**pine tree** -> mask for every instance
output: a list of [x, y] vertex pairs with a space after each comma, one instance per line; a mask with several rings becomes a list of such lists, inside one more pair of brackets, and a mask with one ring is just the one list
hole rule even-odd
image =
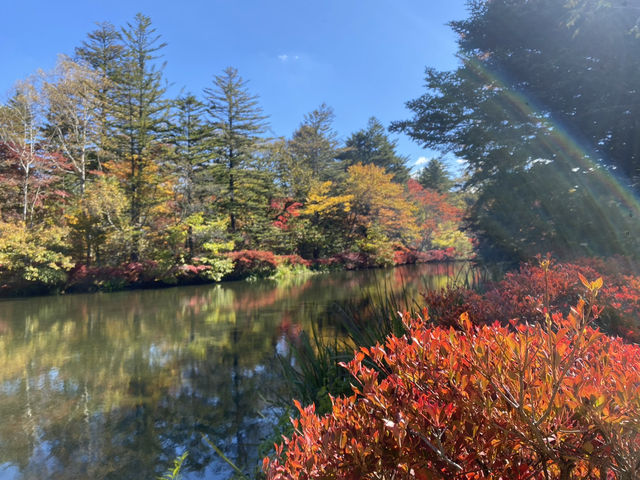
[[454, 183], [451, 179], [445, 165], [439, 159], [431, 159], [425, 167], [423, 167], [418, 176], [417, 181], [425, 188], [434, 190], [440, 193], [444, 193], [449, 191], [453, 187]]
[[89, 65], [101, 78], [95, 84], [97, 90], [92, 93], [92, 98], [95, 102], [94, 108], [99, 138], [96, 159], [99, 167], [107, 158], [107, 152], [110, 135], [110, 123], [112, 123], [114, 98], [118, 79], [118, 73], [122, 65], [124, 50], [121, 33], [109, 22], [97, 23], [97, 29], [87, 35], [87, 39], [75, 51], [75, 56], [78, 62]]
[[362, 165], [372, 164], [382, 168], [393, 175], [394, 182], [403, 183], [409, 178], [409, 172], [406, 166], [407, 158], [396, 154], [396, 141], [390, 140], [387, 135], [384, 127], [380, 121], [373, 116], [369, 120], [366, 128], [352, 134], [347, 140], [345, 146], [345, 151], [338, 157], [345, 161], [345, 168], [361, 163]]
[[561, 2], [554, 0], [498, 0], [470, 2], [469, 18], [450, 23], [459, 40], [459, 67], [452, 71], [426, 70], [425, 94], [406, 103], [414, 118], [392, 123], [393, 130], [407, 134], [423, 146], [456, 156], [467, 161], [468, 190], [477, 196], [467, 218], [478, 239], [480, 253], [487, 258], [512, 261], [552, 251], [558, 254], [569, 252], [571, 256], [620, 254], [634, 256], [640, 255], [637, 207], [625, 189], [640, 192], [640, 123], [640, 94], [637, 85], [640, 69], [637, 2], [604, 2], [600, 0]]
[[[171, 158], [172, 169], [177, 177], [176, 187], [177, 201], [180, 208], [180, 215], [183, 220], [196, 213], [204, 211], [203, 198], [207, 185], [204, 177], [207, 158], [206, 144], [211, 135], [210, 130], [204, 122], [204, 105], [193, 94], [188, 94], [175, 100], [172, 105], [172, 113], [170, 121], [168, 139], [174, 148]], [[194, 245], [192, 227], [189, 227], [187, 238], [187, 247], [191, 256], [194, 252]]]
[[114, 142], [113, 149], [116, 159], [110, 163], [109, 167], [121, 180], [129, 198], [129, 211], [133, 231], [131, 260], [138, 260], [141, 229], [150, 222], [150, 210], [162, 200], [162, 195], [157, 195], [164, 180], [160, 171], [162, 166], [159, 157], [161, 150], [162, 135], [166, 130], [168, 103], [164, 98], [165, 90], [162, 73], [164, 64], [158, 67], [155, 61], [166, 44], [162, 42], [152, 26], [150, 18], [141, 14], [137, 14], [133, 23], [129, 23], [122, 31], [124, 45], [123, 60], [117, 73], [115, 89], [116, 103], [114, 110]]
[[337, 135], [331, 126], [335, 116], [332, 108], [323, 103], [315, 110], [305, 115], [304, 120], [294, 133], [289, 143], [289, 148], [295, 160], [304, 167], [309, 168], [315, 178], [323, 181], [332, 179], [336, 176], [337, 166], [336, 159], [339, 153]]
[[[257, 153], [262, 141], [260, 135], [266, 131], [266, 117], [259, 106], [257, 97], [248, 92], [245, 81], [241, 78], [235, 68], [230, 67], [214, 78], [213, 87], [205, 89], [206, 104], [214, 134], [210, 147], [214, 155], [211, 172], [217, 187], [217, 204], [229, 218], [229, 228], [232, 233], [237, 232], [239, 216], [247, 216], [260, 198], [265, 182], [265, 172], [259, 168]], [[268, 199], [262, 198], [262, 204]]]

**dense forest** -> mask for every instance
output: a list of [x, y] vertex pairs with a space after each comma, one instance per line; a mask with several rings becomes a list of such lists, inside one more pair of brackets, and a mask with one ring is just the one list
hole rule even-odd
[[354, 268], [469, 257], [473, 247], [470, 236], [460, 231], [468, 196], [452, 190], [453, 184], [444, 164], [435, 158], [413, 179], [405, 158], [396, 151], [396, 145], [376, 118], [341, 142], [332, 125], [334, 113], [325, 103], [306, 115], [289, 138], [269, 138], [267, 116], [237, 70], [231, 67], [217, 74], [199, 95], [185, 93], [170, 99], [163, 73], [163, 42], [148, 17], [140, 14], [122, 28], [101, 23], [70, 56], [61, 55], [53, 71], [39, 72], [19, 83], [0, 111], [0, 282], [6, 292], [34, 289], [73, 290], [198, 281], [273, 274], [275, 270], [340, 265]]

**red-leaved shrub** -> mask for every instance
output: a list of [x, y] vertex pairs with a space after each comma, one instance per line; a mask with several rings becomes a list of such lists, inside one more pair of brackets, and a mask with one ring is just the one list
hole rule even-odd
[[523, 264], [518, 271], [507, 273], [502, 281], [489, 286], [482, 295], [473, 290], [460, 288], [427, 293], [423, 295], [432, 319], [442, 325], [455, 325], [461, 312], [469, 312], [475, 323], [487, 324], [498, 321], [504, 324], [512, 320], [524, 322], [539, 322], [543, 320], [545, 308], [567, 314], [571, 305], [575, 304], [583, 292], [580, 276], [587, 278], [603, 277], [604, 285], [599, 294], [598, 302], [604, 308], [598, 323], [607, 333], [621, 336], [630, 341], [640, 342], [640, 278], [630, 274], [628, 263], [618, 261], [615, 268], [605, 268], [603, 262], [592, 259], [579, 260], [574, 263], [556, 263], [548, 259]]
[[385, 344], [361, 349], [345, 367], [354, 376], [353, 396], [332, 399], [332, 412], [322, 417], [315, 414], [313, 406], [299, 407], [300, 418], [293, 421], [295, 433], [276, 448], [276, 457], [264, 460], [263, 467], [268, 479], [356, 479], [367, 478], [563, 480], [576, 479], [631, 479], [640, 476], [640, 395], [640, 347], [606, 336], [591, 324], [601, 309], [593, 305], [603, 281], [581, 279], [592, 307], [581, 299], [569, 314], [544, 315], [543, 322], [473, 325], [466, 314], [461, 315], [457, 329], [430, 325], [424, 318], [405, 316], [407, 334], [401, 337], [389, 336]]
[[242, 250], [228, 253], [228, 257], [234, 262], [234, 271], [228, 276], [231, 278], [245, 278], [254, 275], [260, 277], [267, 277], [274, 273], [279, 263], [277, 256], [273, 252], [256, 250]]
[[70, 271], [68, 280], [65, 289], [68, 291], [89, 291], [99, 289], [104, 289], [108, 290], [132, 287], [150, 286], [160, 281], [163, 272], [160, 272], [158, 263], [154, 261], [146, 261], [142, 262], [131, 262], [116, 266], [94, 266], [78, 265]]

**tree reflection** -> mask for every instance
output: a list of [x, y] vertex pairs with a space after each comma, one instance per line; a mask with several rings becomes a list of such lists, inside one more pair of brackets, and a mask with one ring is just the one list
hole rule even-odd
[[218, 285], [157, 290], [2, 301], [0, 307], [0, 468], [6, 467], [3, 478], [115, 479], [156, 478], [182, 451], [189, 451], [186, 472], [206, 472], [206, 478], [228, 478], [232, 470], [201, 439], [205, 434], [234, 461], [250, 470], [258, 463], [257, 446], [270, 432], [270, 421], [262, 416], [269, 408], [264, 398], [279, 387], [276, 350], [283, 336], [302, 329], [312, 332], [312, 324], [321, 335], [335, 335], [339, 329], [326, 313], [334, 303], [354, 299], [385, 288], [400, 289], [403, 282], [413, 291], [424, 287], [425, 278], [442, 286], [461, 268], [453, 265], [441, 270], [427, 265], [412, 268], [318, 275], [287, 284], [241, 282]]

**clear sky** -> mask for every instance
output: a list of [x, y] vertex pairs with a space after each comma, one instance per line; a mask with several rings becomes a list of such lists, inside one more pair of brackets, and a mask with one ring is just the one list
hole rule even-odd
[[[98, 22], [108, 21], [117, 26], [126, 25], [138, 11], [150, 16], [157, 31], [168, 45], [164, 52], [166, 78], [171, 84], [171, 93], [178, 93], [181, 88], [199, 95], [226, 66], [234, 66], [249, 83], [250, 92], [259, 95], [262, 107], [269, 116], [273, 136], [290, 136], [305, 114], [324, 102], [333, 107], [336, 115], [334, 126], [342, 139], [365, 126], [369, 116], [375, 116], [388, 126], [391, 121], [408, 118], [410, 113], [403, 104], [423, 93], [424, 69], [429, 66], [439, 69], [452, 69], [457, 65], [455, 35], [445, 23], [466, 17], [465, 0], [187, 0], [179, 1], [153, 0], [138, 1], [130, 0], [23, 0], [4, 2], [2, 8], [4, 20], [0, 33], [0, 98], [5, 99], [14, 82], [40, 69], [52, 69], [58, 53], [71, 54]], [[409, 155], [411, 165], [421, 157], [430, 158], [434, 153], [425, 151], [407, 137], [398, 136], [399, 153]]]

